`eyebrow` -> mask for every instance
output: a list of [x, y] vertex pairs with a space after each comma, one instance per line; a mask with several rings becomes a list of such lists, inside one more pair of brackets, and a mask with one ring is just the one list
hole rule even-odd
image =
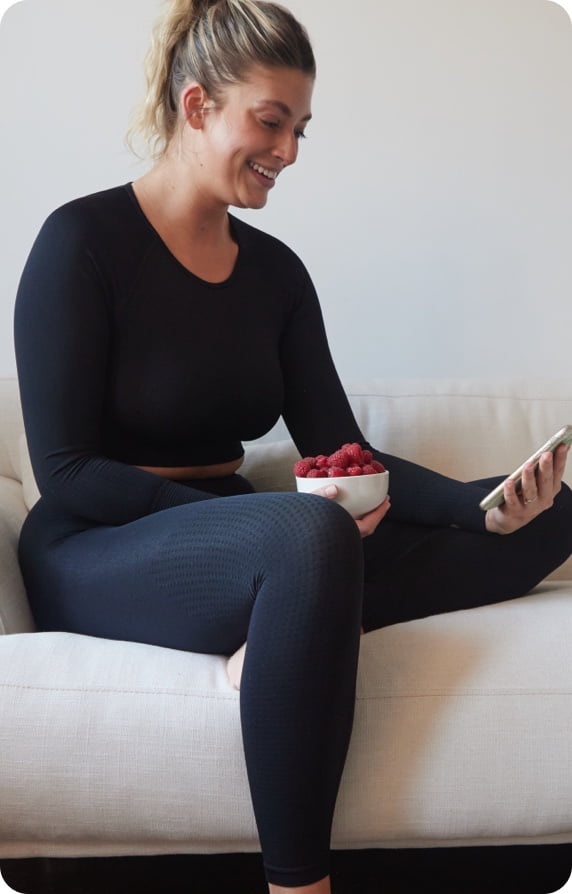
[[[288, 105], [278, 100], [262, 100], [259, 105], [270, 105], [275, 107], [288, 117], [293, 117], [292, 112]], [[309, 113], [300, 120], [303, 122], [310, 121], [313, 116]]]

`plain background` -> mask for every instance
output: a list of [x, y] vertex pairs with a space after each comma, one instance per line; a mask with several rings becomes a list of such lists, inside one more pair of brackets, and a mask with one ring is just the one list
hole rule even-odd
[[[283, 239], [302, 256], [319, 290], [334, 357], [344, 382], [360, 376], [568, 376], [572, 319], [572, 25], [565, 9], [550, 0], [355, 0], [285, 0], [310, 31], [319, 65], [312, 121], [297, 164], [282, 176], [264, 211], [237, 214]], [[130, 111], [143, 91], [142, 60], [160, 0], [22, 0], [7, 10], [0, 27], [0, 375], [13, 375], [12, 312], [18, 280], [33, 239], [48, 212], [71, 198], [133, 179], [143, 171], [122, 143]]]

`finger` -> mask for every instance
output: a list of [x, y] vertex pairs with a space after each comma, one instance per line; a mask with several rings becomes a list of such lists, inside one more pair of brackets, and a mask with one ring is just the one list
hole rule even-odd
[[570, 446], [562, 443], [555, 452], [554, 457], [554, 478], [555, 484], [559, 489], [565, 469]]
[[388, 511], [390, 507], [390, 497], [388, 494], [382, 502], [368, 513], [361, 517], [361, 520], [369, 520], [377, 522], [383, 518]]
[[389, 510], [391, 505], [389, 495], [381, 504], [373, 510], [360, 518], [355, 520], [362, 537], [368, 536], [374, 532], [380, 522], [385, 516]]
[[538, 496], [542, 499], [552, 499], [554, 492], [554, 458], [552, 452], [545, 452], [540, 458], [536, 476], [537, 490]]
[[535, 502], [538, 498], [538, 482], [535, 467], [533, 463], [527, 463], [523, 469], [521, 481], [521, 491], [522, 499], [525, 505]]
[[516, 485], [513, 479], [509, 478], [504, 482], [503, 492], [504, 496], [504, 507], [500, 507], [504, 512], [508, 512], [522, 509], [522, 502], [516, 488]]
[[310, 492], [315, 495], [323, 496], [330, 499], [335, 499], [338, 493], [338, 489], [336, 485], [330, 484], [318, 488], [314, 491]]

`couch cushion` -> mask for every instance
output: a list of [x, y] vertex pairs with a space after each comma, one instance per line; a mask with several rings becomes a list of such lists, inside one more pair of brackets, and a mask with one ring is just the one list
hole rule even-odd
[[[353, 381], [348, 387], [348, 394], [357, 417], [367, 436], [379, 449], [411, 460], [462, 480], [509, 474], [564, 424], [572, 423], [572, 391], [568, 380], [438, 379], [364, 379]], [[566, 480], [572, 486], [572, 461], [568, 466]]]
[[63, 633], [38, 633], [0, 637], [0, 802], [2, 806], [0, 857], [52, 855], [176, 852], [189, 847], [199, 851], [240, 849], [245, 838], [252, 846], [256, 838], [245, 773], [239, 721], [238, 696], [226, 679], [226, 659], [131, 643], [117, 642]]
[[572, 730], [572, 584], [545, 583], [530, 596], [500, 604], [442, 615], [376, 631], [364, 637], [360, 661], [356, 724], [337, 811], [336, 840], [350, 846], [408, 846], [510, 844], [572, 841], [572, 771], [570, 741]]
[[299, 454], [291, 440], [286, 439], [275, 442], [261, 443], [254, 442], [247, 445], [245, 449], [245, 459], [239, 472], [250, 480], [257, 491], [295, 491], [295, 478], [293, 472], [294, 463], [300, 458]]
[[[335, 847], [414, 846], [570, 842], [572, 835], [572, 778], [569, 743], [572, 726], [572, 586], [547, 583], [533, 595], [507, 603], [410, 622], [367, 634], [362, 640], [354, 731], [336, 810], [333, 841]], [[0, 802], [2, 806], [0, 856], [137, 854], [256, 850], [258, 845], [244, 766], [239, 723], [239, 697], [227, 681], [224, 658], [59, 633], [0, 637]]]
[[20, 482], [0, 476], [0, 634], [23, 632], [33, 630], [33, 622], [25, 592], [17, 557], [17, 548], [19, 532], [27, 511], [23, 501], [22, 487]]

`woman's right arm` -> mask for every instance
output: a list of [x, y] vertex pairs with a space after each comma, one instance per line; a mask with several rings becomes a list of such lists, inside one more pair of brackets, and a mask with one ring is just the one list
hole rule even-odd
[[17, 295], [15, 313], [15, 339], [17, 367], [25, 426], [34, 474], [42, 497], [67, 512], [105, 524], [123, 524], [148, 514], [178, 505], [211, 498], [209, 494], [187, 487], [106, 457], [102, 450], [101, 422], [103, 414], [109, 354], [113, 338], [107, 301], [107, 285], [73, 213], [65, 206], [47, 219], [35, 243], [24, 269]]

